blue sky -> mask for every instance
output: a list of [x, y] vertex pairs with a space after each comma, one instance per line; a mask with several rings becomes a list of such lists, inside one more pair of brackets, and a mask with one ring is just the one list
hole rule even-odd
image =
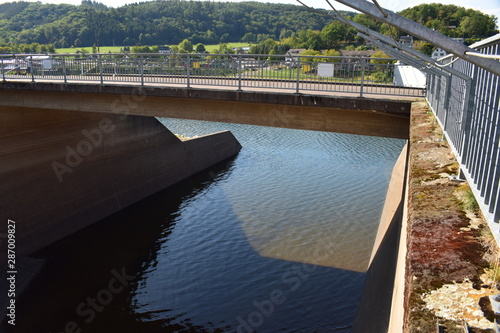
[[[453, 4], [482, 11], [484, 13], [497, 16], [500, 21], [500, 0], [439, 0], [441, 1], [431, 0], [378, 0], [378, 1], [382, 7], [394, 11], [398, 11], [424, 3], [434, 3]], [[99, 2], [103, 3], [108, 6], [117, 7], [128, 3], [141, 2], [146, 0], [96, 0]], [[312, 7], [319, 8], [330, 8], [325, 0], [303, 0], [303, 2]], [[80, 4], [81, 0], [41, 0], [45, 3], [61, 3]], [[298, 4], [295, 0], [258, 0], [262, 2], [287, 3]], [[334, 0], [330, 1], [337, 9], [352, 10], [351, 8], [342, 5]], [[0, 0], [0, 3], [7, 2], [11, 2], [4, 0]], [[238, 0], [219, 0], [222, 1], [240, 1]], [[27, 0], [30, 1], [37, 1], [35, 0]]]

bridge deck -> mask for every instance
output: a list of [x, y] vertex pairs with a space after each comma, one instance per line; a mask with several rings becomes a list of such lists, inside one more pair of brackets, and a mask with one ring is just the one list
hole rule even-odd
[[[177, 80], [177, 82], [148, 82], [148, 80], [141, 82], [140, 77], [136, 77], [128, 80], [117, 80], [108, 77], [104, 77], [102, 84], [108, 85], [129, 86], [163, 87], [185, 89], [185, 88], [198, 89], [237, 91], [297, 94], [297, 91], [302, 94], [321, 96], [340, 97], [357, 98], [361, 97], [377, 99], [385, 99], [405, 101], [413, 101], [424, 97], [424, 90], [417, 88], [400, 87], [388, 85], [330, 83], [306, 81], [301, 81], [297, 87], [297, 81], [279, 81], [265, 80], [267, 86], [258, 86], [259, 80], [244, 80], [240, 88], [236, 79], [231, 79], [217, 80], [214, 85], [209, 79], [201, 78], [192, 78], [188, 83], [187, 79]], [[56, 78], [40, 77], [32, 78], [24, 76], [21, 77], [9, 75], [4, 82], [19, 82], [48, 83], [65, 84], [63, 78]], [[67, 81], [68, 84], [101, 84], [101, 80], [100, 77], [85, 77], [85, 79], [72, 79]]]

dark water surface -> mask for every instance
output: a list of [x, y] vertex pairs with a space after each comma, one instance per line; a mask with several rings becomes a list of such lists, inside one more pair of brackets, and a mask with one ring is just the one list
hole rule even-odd
[[169, 119], [160, 119], [174, 133], [191, 136], [230, 129], [244, 147], [238, 156], [73, 235], [40, 252], [38, 256], [46, 261], [44, 268], [18, 301], [18, 332], [157, 332], [336, 332], [347, 332], [354, 318], [391, 171], [404, 144], [402, 140], [252, 126]]

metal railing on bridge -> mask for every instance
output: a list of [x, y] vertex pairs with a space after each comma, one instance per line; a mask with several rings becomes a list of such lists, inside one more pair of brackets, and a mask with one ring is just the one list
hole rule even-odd
[[65, 82], [79, 82], [92, 81], [102, 83], [165, 84], [185, 87], [212, 86], [226, 87], [239, 90], [260, 88], [289, 90], [298, 93], [306, 91], [321, 91], [353, 94], [362, 97], [370, 94], [424, 97], [424, 87], [397, 86], [394, 82], [394, 73], [398, 66], [394, 59], [366, 57], [344, 57], [285, 55], [209, 54], [135, 54], [126, 53], [110, 54], [63, 54], [41, 55], [22, 54], [18, 55], [0, 55], [3, 81], [26, 79], [36, 82], [46, 80], [57, 80]]
[[[467, 75], [470, 79], [460, 78], [454, 75], [442, 75], [428, 74], [428, 80], [427, 99], [456, 155], [461, 167], [461, 172], [469, 183], [478, 202], [492, 229], [496, 239], [500, 243], [499, 223], [500, 217], [500, 197], [499, 192], [500, 170], [499, 165], [500, 77], [463, 59], [454, 59], [450, 56], [441, 59], [450, 66]], [[483, 57], [500, 58], [500, 34], [471, 46]]]

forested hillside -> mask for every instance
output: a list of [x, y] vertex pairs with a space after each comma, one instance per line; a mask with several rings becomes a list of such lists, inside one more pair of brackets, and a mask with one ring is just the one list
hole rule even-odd
[[[39, 2], [15, 2], [0, 4], [0, 46], [4, 52], [40, 52], [40, 44], [51, 44], [49, 49], [57, 48], [98, 46], [172, 45], [187, 41], [191, 44], [215, 44], [231, 42], [261, 43], [253, 49], [261, 53], [282, 53], [289, 48], [304, 48], [315, 50], [350, 48], [363, 48], [363, 43], [353, 28], [331, 18], [298, 5], [276, 4], [253, 2], [226, 2], [161, 0], [138, 3], [112, 8], [90, 0], [84, 0], [79, 6], [60, 4], [43, 4]], [[496, 17], [454, 5], [423, 4], [403, 10], [400, 14], [451, 37], [463, 37], [469, 43], [497, 34]], [[346, 17], [382, 33], [396, 38], [403, 33], [362, 14], [343, 12]], [[420, 42], [421, 50], [428, 53], [433, 47]]]
[[109, 8], [91, 1], [83, 1], [81, 6], [63, 5], [56, 5], [22, 2], [7, 3], [0, 5], [0, 41], [4, 43], [28, 43], [53, 44], [57, 47], [100, 45], [129, 45], [176, 44], [188, 37], [193, 43], [217, 44], [221, 42], [238, 41], [245, 39], [249, 42], [256, 42], [259, 34], [265, 37], [279, 38], [281, 30], [321, 29], [332, 20], [326, 16], [317, 14], [299, 6], [280, 4], [267, 4], [255, 2], [229, 3], [198, 1], [167, 0], [147, 2], [115, 8]]
[[491, 36], [497, 33], [496, 24], [497, 18], [472, 9], [468, 9], [454, 5], [434, 4], [424, 4], [403, 10], [400, 14], [412, 20], [422, 24], [429, 28], [436, 30], [451, 37], [475, 38], [479, 39]]

